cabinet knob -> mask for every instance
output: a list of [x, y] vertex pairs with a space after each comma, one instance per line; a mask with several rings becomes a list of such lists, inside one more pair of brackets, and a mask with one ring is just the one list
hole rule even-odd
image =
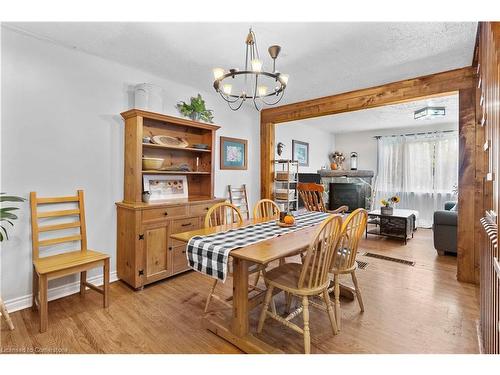
[[191, 223], [185, 223], [180, 225], [183, 227], [191, 226], [193, 224]]
[[166, 210], [164, 213], [164, 216], [168, 216], [168, 212]]
[[172, 249], [171, 245], [170, 247], [169, 245], [168, 250], [171, 251]]

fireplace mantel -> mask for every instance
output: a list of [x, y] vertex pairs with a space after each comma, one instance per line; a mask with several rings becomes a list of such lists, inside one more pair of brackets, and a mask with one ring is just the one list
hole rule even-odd
[[374, 175], [374, 171], [370, 170], [333, 170], [323, 169], [317, 171], [320, 175], [322, 177], [341, 177], [345, 176], [350, 177], [372, 178]]

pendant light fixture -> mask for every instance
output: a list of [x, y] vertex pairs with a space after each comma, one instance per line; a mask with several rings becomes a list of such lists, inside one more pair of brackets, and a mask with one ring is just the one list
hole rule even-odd
[[222, 68], [217, 68], [213, 69], [214, 79], [213, 87], [227, 103], [232, 110], [238, 110], [247, 101], [252, 101], [255, 109], [259, 110], [265, 105], [274, 105], [280, 102], [283, 97], [288, 80], [288, 75], [282, 73], [276, 70], [276, 60], [282, 48], [277, 45], [273, 45], [268, 48], [269, 55], [272, 59], [272, 71], [268, 71], [264, 70], [263, 62], [259, 55], [255, 33], [250, 29], [245, 42], [246, 46], [245, 63], [244, 69], [240, 70], [233, 68], [226, 71]]

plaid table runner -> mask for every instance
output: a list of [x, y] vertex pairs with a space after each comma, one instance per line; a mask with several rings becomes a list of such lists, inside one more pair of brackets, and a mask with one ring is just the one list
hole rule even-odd
[[191, 238], [188, 243], [186, 253], [190, 268], [215, 278], [225, 281], [227, 274], [229, 252], [232, 250], [276, 237], [315, 225], [327, 218], [331, 214], [319, 212], [307, 212], [296, 216], [296, 225], [292, 227], [279, 227], [274, 220], [266, 222], [238, 228], [205, 236], [196, 236]]

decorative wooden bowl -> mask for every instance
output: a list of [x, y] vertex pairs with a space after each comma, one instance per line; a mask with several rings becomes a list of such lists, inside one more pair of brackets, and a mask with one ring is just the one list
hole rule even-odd
[[153, 143], [165, 146], [182, 148], [186, 148], [189, 144], [184, 138], [167, 136], [165, 135], [156, 135], [158, 136], [153, 136], [151, 140]]

